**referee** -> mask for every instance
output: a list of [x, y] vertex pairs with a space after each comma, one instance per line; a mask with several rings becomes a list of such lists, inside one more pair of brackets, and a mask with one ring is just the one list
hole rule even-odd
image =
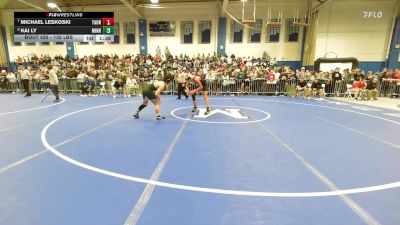
[[20, 78], [21, 80], [26, 93], [25, 97], [27, 97], [31, 96], [30, 87], [30, 81], [32, 77], [31, 74], [30, 69], [31, 71], [31, 67], [24, 69], [24, 66], [21, 65], [19, 68], [20, 70]]
[[181, 68], [178, 68], [178, 74], [177, 78], [178, 84], [178, 95], [177, 99], [181, 99], [181, 94], [183, 93], [185, 96], [187, 100], [188, 98], [188, 97], [185, 91], [185, 81], [186, 73], [186, 69], [184, 66], [183, 70], [184, 70], [183, 72]]
[[51, 89], [56, 98], [54, 101], [54, 102], [58, 102], [60, 101], [59, 96], [58, 81], [59, 83], [58, 78], [56, 73], [56, 69], [54, 69], [52, 65], [49, 64], [47, 67], [48, 71], [49, 81], [50, 81]]

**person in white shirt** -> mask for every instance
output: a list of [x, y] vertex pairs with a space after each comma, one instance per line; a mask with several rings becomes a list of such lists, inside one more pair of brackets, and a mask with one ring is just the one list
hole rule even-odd
[[31, 71], [31, 69], [33, 68], [29, 67], [26, 69], [22, 66], [19, 67], [20, 78], [22, 81], [22, 83], [26, 93], [25, 97], [27, 97], [31, 96], [30, 87], [30, 82], [32, 78]]
[[252, 67], [253, 64], [250, 58], [246, 59], [248, 60], [246, 63], [246, 67], [250, 68], [248, 67]]
[[0, 74], [0, 81], [1, 83], [0, 88], [2, 89], [6, 89], [7, 80], [6, 78], [7, 74], [6, 70], [2, 70]]
[[147, 59], [146, 62], [147, 66], [151, 66], [152, 65], [152, 61], [149, 59]]
[[227, 57], [227, 64], [230, 65], [232, 64], [232, 58], [231, 57]]
[[137, 95], [139, 91], [139, 86], [136, 80], [136, 79], [133, 78], [131, 74], [128, 74], [126, 77], [125, 92], [124, 97], [131, 97], [131, 93], [134, 93], [132, 94]]
[[48, 71], [48, 75], [51, 88], [52, 91], [56, 98], [54, 101], [55, 102], [59, 102], [60, 100], [59, 95], [58, 82], [59, 84], [58, 78], [56, 73], [56, 69], [54, 69], [52, 65], [48, 65], [47, 67]]
[[14, 93], [15, 93], [15, 89], [17, 88], [17, 82], [16, 84], [17, 79], [15, 74], [11, 72], [6, 75], [6, 79], [8, 84], [8, 89], [13, 91], [11, 92]]
[[83, 86], [83, 84], [84, 82], [87, 77], [87, 76], [82, 69], [79, 74], [78, 74], [76, 78], [77, 78], [78, 90], [82, 90]]
[[178, 89], [178, 95], [177, 99], [181, 99], [181, 95], [182, 93], [184, 94], [186, 99], [188, 99], [188, 95], [187, 94], [184, 90], [185, 90], [185, 82], [186, 72], [186, 68], [184, 67], [183, 69], [179, 68], [178, 69], [177, 75]]
[[215, 79], [215, 72], [216, 71], [212, 70], [208, 72], [205, 77], [206, 80], [214, 81]]
[[6, 79], [9, 81], [7, 82], [14, 83], [16, 82], [16, 77], [14, 73], [11, 72], [6, 75]]
[[156, 57], [160, 58], [161, 56], [161, 50], [159, 46], [157, 46], [156, 53]]

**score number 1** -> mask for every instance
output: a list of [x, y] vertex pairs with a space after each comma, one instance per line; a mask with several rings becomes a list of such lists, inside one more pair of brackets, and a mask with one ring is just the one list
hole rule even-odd
[[114, 26], [114, 18], [103, 18], [103, 26]]

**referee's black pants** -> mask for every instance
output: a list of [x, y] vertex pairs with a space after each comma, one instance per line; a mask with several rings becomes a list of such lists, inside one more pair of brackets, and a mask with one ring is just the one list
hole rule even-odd
[[185, 87], [185, 84], [183, 83], [178, 83], [178, 99], [181, 99], [181, 94], [183, 93], [185, 96], [187, 100], [188, 97], [185, 91], [184, 92]]
[[59, 90], [58, 85], [51, 85], [51, 89], [56, 98], [56, 100], [59, 100]]
[[23, 88], [25, 89], [26, 95], [24, 96], [31, 96], [29, 81], [29, 79], [24, 79], [22, 80]]

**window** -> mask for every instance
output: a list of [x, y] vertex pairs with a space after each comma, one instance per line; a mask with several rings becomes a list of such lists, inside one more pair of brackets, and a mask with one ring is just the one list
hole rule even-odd
[[253, 43], [259, 43], [261, 40], [262, 21], [261, 19], [257, 19], [255, 23], [249, 29], [249, 33], [248, 42]]
[[[268, 26], [267, 29], [268, 30], [267, 35], [267, 42], [279, 42], [280, 35], [280, 31], [281, 27], [279, 26]], [[271, 19], [271, 22], [278, 22], [278, 19]]]
[[56, 45], [64, 45], [64, 42], [55, 42]]
[[293, 25], [294, 19], [288, 19], [287, 22], [287, 26], [286, 24], [287, 30], [287, 41], [292, 42], [297, 42], [298, 40], [300, 28], [298, 25]]
[[50, 44], [50, 42], [41, 42], [40, 45], [46, 46]]
[[119, 34], [119, 22], [115, 22], [114, 27], [114, 42], [111, 43], [115, 44], [119, 44], [120, 43]]
[[11, 44], [12, 42], [14, 46], [20, 46], [23, 44], [20, 42], [14, 42], [14, 28], [12, 25], [10, 28], [10, 36]]
[[232, 39], [231, 39], [233, 43], [242, 43], [243, 41], [243, 25], [235, 21], [232, 21], [231, 32], [232, 30], [231, 35]]
[[192, 44], [193, 42], [193, 21], [181, 21], [181, 43], [188, 44]]
[[125, 38], [124, 42], [127, 44], [135, 44], [135, 23], [133, 22], [127, 22], [124, 24], [125, 34]]
[[200, 37], [199, 35], [200, 41], [198, 42], [203, 44], [206, 43], [210, 43], [211, 37], [211, 21], [199, 21], [199, 31]]
[[28, 46], [36, 46], [36, 42], [26, 42], [25, 45]]

